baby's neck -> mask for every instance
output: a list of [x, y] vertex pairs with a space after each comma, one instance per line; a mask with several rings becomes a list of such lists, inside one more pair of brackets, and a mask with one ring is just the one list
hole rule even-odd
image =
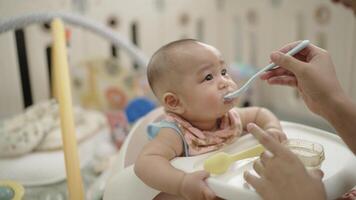
[[220, 124], [223, 116], [220, 117], [216, 119], [202, 121], [200, 120], [194, 120], [188, 119], [183, 116], [166, 110], [166, 112], [171, 114], [176, 115], [181, 118], [188, 122], [194, 127], [202, 131], [214, 131], [218, 129], [219, 129]]
[[191, 125], [203, 131], [213, 131], [217, 129], [218, 127], [218, 123], [219, 119], [214, 119], [216, 120], [204, 121], [190, 121]]

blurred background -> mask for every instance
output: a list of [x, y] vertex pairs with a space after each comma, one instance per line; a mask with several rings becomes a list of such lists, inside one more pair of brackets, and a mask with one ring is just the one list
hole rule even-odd
[[[338, 76], [344, 89], [356, 99], [355, 75], [356, 61], [355, 21], [352, 12], [325, 0], [248, 0], [133, 0], [129, 1], [119, 0], [35, 0], [27, 1], [15, 0], [11, 1], [0, 0], [0, 20], [22, 14], [44, 11], [59, 11], [72, 12], [97, 21], [109, 27], [135, 44], [149, 58], [156, 49], [171, 41], [183, 38], [195, 38], [218, 48], [232, 68], [236, 80], [242, 82], [257, 69], [266, 65], [269, 61], [270, 52], [289, 42], [302, 39], [309, 39], [313, 43], [328, 50], [334, 59]], [[22, 29], [0, 35], [0, 118], [5, 118], [22, 111], [24, 108], [51, 96], [50, 57], [51, 35], [48, 23], [32, 25]], [[126, 53], [103, 38], [68, 24], [66, 28], [70, 63], [73, 82], [73, 96], [75, 103], [107, 110], [119, 105], [110, 105], [108, 90], [118, 92], [116, 88], [129, 74], [124, 75], [115, 68], [124, 68], [137, 71], [132, 76], [140, 75], [140, 69]], [[277, 114], [282, 120], [294, 121], [330, 130], [326, 122], [315, 116], [307, 110], [294, 89], [276, 86], [272, 87], [259, 81], [240, 100], [242, 106], [258, 105], [267, 107]], [[136, 90], [148, 90], [140, 84], [140, 78], [136, 78]], [[143, 91], [133, 91], [130, 87], [129, 98]]]
[[[169, 42], [184, 38], [194, 38], [218, 48], [229, 65], [231, 74], [238, 84], [242, 84], [258, 70], [269, 63], [269, 56], [271, 52], [292, 41], [307, 39], [316, 45], [329, 51], [335, 63], [337, 74], [344, 90], [356, 100], [356, 21], [353, 13], [342, 6], [327, 0], [129, 0], [0, 0], [0, 22], [28, 14], [61, 12], [75, 14], [108, 28], [123, 41], [135, 45], [145, 61], [160, 47]], [[60, 131], [57, 102], [48, 100], [53, 98], [52, 69], [52, 39], [50, 23], [36, 23], [0, 34], [0, 180], [14, 180], [26, 187], [25, 199], [67, 199], [67, 194]], [[86, 192], [86, 199], [101, 199], [112, 157], [121, 146], [131, 127], [138, 119], [157, 106], [146, 80], [145, 67], [129, 54], [124, 46], [115, 45], [109, 40], [80, 27], [65, 22], [66, 38], [72, 88], [72, 96], [75, 107], [74, 111], [82, 173]], [[291, 121], [334, 132], [330, 125], [324, 120], [308, 111], [297, 91], [291, 87], [271, 86], [264, 82], [257, 80], [253, 85], [239, 100], [239, 107], [254, 106], [263, 106], [268, 108], [282, 120]]]

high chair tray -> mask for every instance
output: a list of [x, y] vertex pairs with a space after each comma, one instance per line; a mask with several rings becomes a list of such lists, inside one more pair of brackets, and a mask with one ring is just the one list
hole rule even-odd
[[[355, 156], [353, 154], [342, 141], [338, 136], [318, 129], [302, 125], [288, 122], [282, 122], [283, 129], [287, 135], [289, 139], [301, 139], [319, 143], [324, 147], [325, 159], [322, 164], [321, 169], [324, 173], [323, 181], [325, 185], [328, 197], [328, 199], [333, 199], [341, 195], [351, 188], [356, 185], [356, 174], [354, 170], [356, 166]], [[219, 197], [227, 199], [257, 199], [259, 198], [256, 192], [247, 184], [243, 178], [243, 172], [247, 170], [253, 171], [252, 166], [254, 158], [236, 162], [227, 172], [221, 175], [211, 176], [208, 180], [209, 185]], [[185, 171], [191, 172], [203, 169], [204, 160], [217, 152], [213, 152], [208, 154], [202, 155], [196, 157], [173, 159], [172, 164], [176, 167]], [[238, 152], [257, 144], [257, 140], [250, 134], [242, 137], [233, 144], [226, 147], [221, 150], [230, 153]]]
[[[356, 167], [356, 160], [353, 154], [337, 135], [318, 129], [299, 124], [288, 122], [282, 122], [283, 129], [289, 139], [302, 139], [321, 144], [324, 147], [325, 159], [322, 164], [321, 169], [324, 173], [323, 181], [327, 192], [328, 199], [334, 199], [340, 196], [356, 185], [356, 174], [354, 170]], [[261, 199], [253, 188], [247, 184], [243, 178], [243, 171], [248, 170], [253, 171], [252, 165], [254, 158], [235, 162], [227, 172], [221, 175], [210, 176], [207, 180], [209, 187], [220, 197], [226, 199]], [[158, 191], [148, 187], [138, 179], [133, 171], [132, 165], [116, 173], [108, 183], [104, 196], [104, 200], [113, 199], [151, 199], [158, 194]], [[177, 168], [187, 172], [191, 172], [203, 169], [204, 160], [218, 151], [192, 157], [182, 157], [176, 158], [170, 163]], [[229, 153], [235, 153], [257, 144], [257, 140], [249, 133], [232, 144], [220, 150]]]

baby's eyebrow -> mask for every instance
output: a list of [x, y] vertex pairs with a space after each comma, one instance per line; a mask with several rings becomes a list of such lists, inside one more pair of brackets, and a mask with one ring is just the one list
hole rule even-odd
[[209, 69], [214, 67], [215, 66], [211, 63], [209, 64], [203, 65], [197, 72], [197, 74], [200, 74], [204, 72], [205, 71], [209, 70]]
[[[203, 72], [208, 70], [212, 68], [214, 68], [214, 64], [212, 63], [208, 63], [210, 64], [206, 64], [202, 65], [202, 67], [197, 71], [197, 75], [198, 74], [204, 73]], [[223, 66], [225, 65], [225, 61], [221, 59], [219, 61], [220, 66], [219, 67]]]

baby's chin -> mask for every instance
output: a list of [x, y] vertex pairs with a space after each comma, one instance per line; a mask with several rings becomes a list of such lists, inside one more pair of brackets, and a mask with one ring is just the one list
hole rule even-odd
[[229, 111], [230, 110], [235, 107], [236, 103], [235, 104], [236, 100], [231, 100], [233, 101], [224, 101], [223, 107], [225, 107], [223, 109], [225, 113]]

